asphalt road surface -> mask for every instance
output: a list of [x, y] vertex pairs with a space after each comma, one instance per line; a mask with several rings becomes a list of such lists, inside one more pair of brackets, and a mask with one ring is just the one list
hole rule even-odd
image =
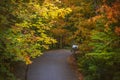
[[35, 59], [31, 65], [29, 66], [27, 76], [27, 80], [77, 80], [77, 78], [74, 71], [72, 70], [68, 62], [67, 63], [67, 58], [70, 54], [71, 56], [71, 52], [67, 50], [62, 49], [60, 50], [55, 50], [49, 51], [45, 53], [43, 53], [45, 54]]

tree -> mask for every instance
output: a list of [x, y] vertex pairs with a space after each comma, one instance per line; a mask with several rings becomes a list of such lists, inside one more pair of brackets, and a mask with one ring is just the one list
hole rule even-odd
[[96, 4], [100, 6], [99, 7], [97, 10], [97, 14], [94, 16], [90, 18], [90, 22], [93, 22], [95, 25], [93, 30], [91, 30], [91, 36], [90, 34], [91, 42], [89, 42], [89, 44], [92, 48], [92, 51], [87, 52], [86, 54], [82, 56], [78, 59], [78, 63], [83, 72], [85, 76], [85, 80], [119, 80], [120, 78], [119, 76], [118, 76], [120, 72], [119, 71], [120, 62], [119, 57], [120, 57], [119, 53], [120, 51], [119, 47], [120, 43], [119, 31], [119, 27], [117, 26], [120, 26], [119, 23], [119, 18], [116, 16], [120, 16], [119, 11], [120, 8], [119, 5], [120, 2], [117, 0], [101, 0], [103, 1], [98, 1], [100, 2]]
[[0, 62], [0, 76], [1, 74], [0, 79], [10, 80], [14, 78], [12, 74], [11, 75], [12, 69], [12, 64], [17, 61], [22, 61], [26, 63], [26, 64], [30, 64], [32, 61], [29, 59], [42, 55], [42, 52], [46, 49], [48, 49], [50, 44], [56, 43], [56, 40], [49, 36], [49, 33], [52, 28], [52, 21], [60, 17], [63, 17], [70, 12], [70, 9], [68, 8], [59, 8], [53, 4], [49, 3], [45, 3], [43, 5], [38, 3], [40, 1], [38, 0], [30, 0], [26, 1], [22, 0], [18, 1], [14, 0], [5, 1], [7, 0], [2, 0], [0, 4], [0, 11], [1, 9], [0, 16], [1, 20], [0, 25], [0, 51], [1, 55]]

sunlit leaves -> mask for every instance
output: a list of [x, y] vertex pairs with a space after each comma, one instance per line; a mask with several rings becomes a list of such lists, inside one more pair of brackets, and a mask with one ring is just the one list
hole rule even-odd
[[[0, 16], [0, 54], [1, 58], [0, 59], [0, 66], [3, 65], [7, 70], [5, 70], [5, 77], [7, 77], [10, 76], [6, 74], [7, 73], [11, 70], [12, 63], [18, 61], [22, 61], [26, 63], [26, 64], [30, 64], [32, 63], [31, 58], [34, 58], [43, 54], [42, 52], [47, 49], [49, 49], [49, 45], [56, 43], [56, 40], [51, 37], [50, 32], [54, 23], [55, 19], [62, 18], [64, 18], [67, 14], [71, 12], [71, 9], [69, 8], [59, 8], [53, 4], [49, 3], [45, 3], [41, 4], [39, 0], [26, 0], [28, 1], [22, 0], [13, 0], [5, 1], [7, 0], [2, 0], [0, 4], [0, 11], [1, 9]], [[1, 71], [3, 68], [0, 67], [0, 71], [0, 73], [4, 74]], [[6, 78], [4, 79], [7, 80], [9, 79]], [[10, 79], [9, 80], [13, 80], [14, 79]]]
[[[22, 16], [17, 18], [22, 19], [23, 19], [23, 21], [15, 24], [15, 25], [17, 29], [17, 31], [16, 31], [14, 26], [13, 28], [13, 32], [17, 33], [15, 35], [20, 34], [23, 36], [19, 38], [17, 38], [17, 41], [20, 42], [16, 44], [22, 43], [24, 44], [21, 44], [21, 47], [25, 48], [25, 51], [23, 48], [23, 54], [29, 55], [31, 57], [35, 57], [36, 54], [36, 56], [42, 53], [41, 52], [40, 50], [42, 49], [48, 49], [50, 44], [57, 42], [53, 39], [54, 38], [49, 37], [47, 31], [48, 33], [51, 27], [48, 23], [53, 19], [60, 17], [63, 17], [71, 11], [68, 7], [68, 9], [60, 9], [53, 4], [48, 3], [43, 5], [43, 6], [36, 5], [36, 4], [34, 5], [31, 3], [29, 4], [24, 7], [23, 8], [20, 4], [21, 11], [19, 15]], [[27, 10], [28, 9], [30, 8], [28, 7], [33, 7], [31, 11]], [[26, 19], [24, 21], [24, 18], [28, 18]], [[27, 59], [24, 60], [27, 60], [28, 62], [28, 57]], [[39, 50], [36, 49], [41, 49]], [[24, 3], [23, 5], [25, 5]], [[22, 57], [24, 58], [24, 56]], [[61, 16], [60, 15], [61, 13]], [[22, 48], [21, 49], [22, 51]]]
[[[50, 38], [48, 34], [51, 27], [51, 24], [49, 24], [52, 20], [56, 18], [61, 17], [63, 18], [65, 15], [71, 12], [71, 9], [69, 8], [62, 8], [60, 9], [53, 4], [50, 3], [46, 3], [42, 6], [39, 5], [34, 3], [25, 3], [21, 2], [18, 6], [18, 4], [17, 2], [13, 2], [13, 6], [11, 6], [12, 11], [13, 9], [12, 13], [16, 18], [17, 19], [15, 24], [11, 26], [11, 29], [6, 33], [10, 35], [4, 35], [7, 41], [6, 46], [7, 44], [6, 52], [7, 52], [12, 55], [14, 60], [21, 60], [26, 61], [27, 64], [30, 63], [29, 59], [38, 55], [41, 55], [41, 51], [45, 50], [43, 49], [48, 49], [50, 44], [56, 43], [56, 39], [55, 41], [51, 36]], [[26, 56], [29, 56], [29, 58], [27, 57], [26, 59]], [[16, 4], [17, 8], [15, 6]], [[10, 47], [11, 46], [13, 47]]]
[[[62, 8], [60, 9], [57, 7], [55, 5], [46, 3], [41, 10], [40, 14], [46, 18], [52, 18], [52, 19], [60, 17], [64, 18], [65, 15], [71, 12], [71, 9], [69, 8]], [[45, 6], [45, 7], [44, 8], [44, 6]]]

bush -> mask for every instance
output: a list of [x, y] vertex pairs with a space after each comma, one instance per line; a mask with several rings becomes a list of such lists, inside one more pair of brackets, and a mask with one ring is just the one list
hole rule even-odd
[[114, 53], [112, 52], [108, 53], [104, 52], [106, 53], [92, 53], [86, 54], [86, 55], [81, 57], [80, 59], [79, 57], [78, 63], [80, 64], [78, 64], [81, 69], [83, 73], [86, 77], [85, 76], [85, 80], [120, 80], [120, 76], [119, 78], [120, 72], [120, 66], [119, 68], [120, 64], [120, 54], [118, 53]]

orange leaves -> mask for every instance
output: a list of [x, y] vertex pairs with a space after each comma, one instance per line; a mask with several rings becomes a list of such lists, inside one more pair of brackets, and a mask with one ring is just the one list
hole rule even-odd
[[[111, 23], [118, 24], [119, 23], [120, 11], [120, 1], [118, 0], [117, 0], [113, 3], [111, 4], [113, 5], [109, 6], [107, 5], [105, 8], [106, 12], [106, 15], [109, 21], [107, 22], [111, 24]], [[120, 36], [120, 27], [115, 27], [115, 33]]]
[[67, 30], [59, 28], [56, 28], [52, 30], [52, 33], [57, 36], [64, 35], [66, 35], [67, 31]]
[[31, 61], [29, 56], [25, 56], [25, 59], [24, 57], [26, 64], [31, 64], [33, 62]]
[[[107, 15], [107, 18], [110, 19], [114, 18], [113, 17], [113, 12], [111, 8], [107, 7], [109, 9], [105, 9], [107, 10], [107, 14], [106, 12]], [[109, 12], [108, 13], [108, 11], [109, 11]]]
[[115, 21], [114, 16], [114, 12], [113, 14], [114, 10], [114, 9], [106, 4], [104, 4], [98, 11], [102, 12], [103, 14], [104, 12], [107, 18], [108, 19], [112, 21]]
[[[114, 2], [107, 1], [109, 0], [103, 0], [103, 5], [96, 11], [99, 12], [104, 13], [108, 20], [113, 22], [114, 23], [118, 22], [118, 19], [120, 15], [120, 1], [119, 0], [115, 0]], [[108, 2], [109, 2], [112, 4], [108, 4]]]
[[106, 4], [104, 4], [104, 7], [106, 15], [108, 19], [114, 22], [117, 22], [117, 19], [120, 15], [120, 4], [119, 6], [120, 2], [120, 1], [116, 0], [114, 3], [113, 2], [111, 6]]
[[[115, 28], [115, 33], [118, 35], [120, 35], [120, 28], [119, 27], [115, 27], [115, 26], [119, 26], [120, 17], [119, 19], [120, 15], [120, 0], [115, 0], [111, 2], [112, 1], [106, 0], [102, 0], [103, 3], [102, 6], [96, 11], [102, 13], [104, 17], [106, 22], [104, 23], [105, 29], [105, 31], [108, 31], [110, 28], [110, 26], [114, 26]], [[95, 20], [99, 19], [99, 17], [95, 17], [94, 16], [93, 21], [97, 21]]]
[[26, 63], [27, 64], [31, 64], [33, 62], [31, 61], [29, 56], [25, 56], [24, 59]]
[[103, 15], [98, 15], [94, 17], [93, 17], [88, 20], [90, 22], [91, 21], [95, 22], [95, 21], [104, 17]]
[[120, 1], [116, 1], [113, 5], [113, 11], [114, 9], [113, 13], [115, 18], [118, 18], [120, 15]]
[[115, 27], [115, 33], [120, 36], [120, 27]]

